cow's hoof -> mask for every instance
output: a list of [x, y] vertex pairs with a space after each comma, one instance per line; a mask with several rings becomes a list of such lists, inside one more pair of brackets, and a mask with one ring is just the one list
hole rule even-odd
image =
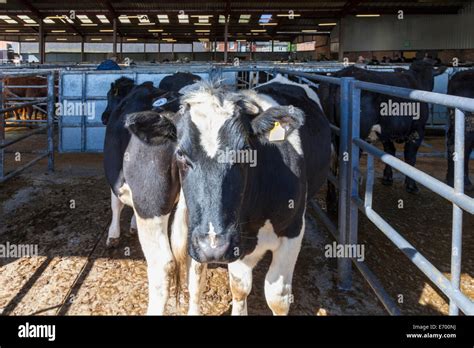
[[133, 227], [130, 227], [129, 232], [131, 235], [136, 235], [137, 233], [137, 229]]
[[392, 186], [393, 184], [393, 178], [387, 177], [383, 177], [382, 180], [382, 184], [386, 186]]
[[108, 237], [106, 244], [107, 248], [111, 249], [112, 248], [116, 248], [119, 244], [119, 242], [120, 238], [116, 238]]
[[419, 193], [419, 189], [416, 184], [406, 184], [406, 188], [405, 186], [407, 192], [412, 194], [416, 194]]

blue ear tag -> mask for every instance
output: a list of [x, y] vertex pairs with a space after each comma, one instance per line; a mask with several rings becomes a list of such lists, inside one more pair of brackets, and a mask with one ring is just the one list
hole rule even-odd
[[167, 98], [160, 98], [155, 101], [154, 101], [152, 105], [154, 106], [152, 107], [160, 107], [168, 103], [168, 102]]

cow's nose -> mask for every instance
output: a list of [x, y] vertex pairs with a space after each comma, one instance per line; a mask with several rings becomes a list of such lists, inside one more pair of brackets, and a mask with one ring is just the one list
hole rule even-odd
[[221, 262], [225, 263], [230, 262], [235, 260], [232, 254], [232, 239], [230, 234], [204, 233], [206, 234], [198, 234], [196, 240], [198, 247], [198, 256], [201, 262]]

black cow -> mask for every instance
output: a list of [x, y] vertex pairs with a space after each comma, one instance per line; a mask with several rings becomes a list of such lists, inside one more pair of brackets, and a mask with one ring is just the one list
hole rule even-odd
[[134, 81], [131, 78], [122, 77], [111, 83], [111, 87], [107, 95], [107, 99], [108, 103], [102, 115], [102, 123], [106, 126], [111, 113], [124, 98], [125, 98], [135, 85]]
[[189, 73], [184, 73], [178, 72], [172, 75], [166, 76], [160, 81], [159, 88], [171, 92], [180, 92], [182, 88], [183, 88], [201, 80], [200, 76]]
[[[450, 80], [448, 84], [448, 94], [464, 97], [474, 98], [474, 70], [464, 70], [456, 73]], [[469, 178], [469, 160], [474, 144], [474, 113], [465, 112], [465, 136], [464, 171], [464, 184], [466, 192], [474, 189], [474, 187]], [[454, 146], [454, 110], [450, 109], [450, 116], [449, 127], [447, 136], [448, 162], [447, 181], [449, 185], [453, 186], [454, 176], [454, 164], [453, 160]]]
[[[370, 92], [363, 91], [361, 95], [361, 111], [360, 136], [364, 139], [368, 137], [373, 140], [377, 138], [381, 140], [385, 152], [394, 155], [396, 151], [393, 141], [400, 143], [405, 143], [404, 156], [407, 163], [414, 166], [416, 162], [416, 157], [419, 147], [423, 140], [425, 131], [425, 126], [429, 116], [429, 111], [427, 103], [420, 103]], [[434, 67], [434, 61], [425, 60], [413, 62], [408, 70], [398, 69], [394, 72], [381, 72], [367, 70], [351, 66], [330, 75], [337, 77], [353, 77], [358, 80], [375, 83], [420, 90], [432, 91], [434, 84], [434, 77], [444, 72], [445, 67]], [[319, 91], [324, 109], [332, 124], [340, 125], [340, 94], [338, 86], [321, 83]], [[387, 165], [384, 170], [382, 183], [390, 186], [393, 182], [392, 168]], [[413, 179], [406, 177], [405, 182], [406, 190], [411, 193], [419, 192], [417, 186]]]
[[[166, 98], [168, 92], [154, 87], [151, 82], [146, 82], [138, 86], [136, 85], [110, 113], [107, 124], [104, 148], [104, 165], [106, 178], [111, 188], [112, 221], [109, 230], [108, 244], [120, 235], [120, 214], [125, 204], [133, 208], [140, 242], [148, 265], [149, 297], [148, 314], [163, 314], [166, 302], [168, 298], [171, 279], [177, 275], [176, 258], [185, 256], [180, 245], [175, 243], [172, 251], [168, 229], [172, 221], [172, 212], [178, 201], [180, 187], [177, 164], [174, 156], [176, 141], [176, 130], [173, 124], [153, 109], [153, 104]], [[176, 221], [183, 221], [185, 211], [182, 207], [174, 216]], [[195, 314], [199, 313], [199, 308], [190, 304], [190, 313]], [[179, 234], [180, 223], [173, 226], [173, 235]], [[161, 111], [166, 107], [166, 103], [159, 103]], [[179, 111], [176, 103], [172, 111]], [[194, 278], [190, 273], [191, 282]], [[199, 301], [191, 297], [194, 302]], [[199, 276], [196, 281], [200, 282]]]
[[[280, 76], [276, 78], [252, 91], [235, 92], [226, 90], [215, 83], [206, 84], [200, 83], [198, 88], [180, 99], [184, 108], [181, 112], [166, 115], [177, 124], [178, 147], [176, 153], [182, 187], [188, 211], [188, 251], [193, 260], [205, 264], [211, 262], [228, 263], [233, 301], [232, 314], [247, 314], [246, 300], [252, 285], [252, 270], [267, 250], [273, 253], [272, 263], [265, 278], [265, 293], [268, 304], [274, 314], [287, 314], [293, 298], [291, 287], [294, 268], [301, 246], [305, 225], [304, 217], [307, 201], [313, 197], [326, 180], [329, 167], [331, 142], [329, 124], [320, 107], [317, 94], [306, 86], [296, 84]], [[151, 135], [158, 131], [150, 128]]]

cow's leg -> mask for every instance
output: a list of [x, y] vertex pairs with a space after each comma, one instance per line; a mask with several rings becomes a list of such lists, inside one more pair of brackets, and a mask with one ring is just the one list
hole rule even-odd
[[119, 241], [120, 233], [120, 216], [124, 206], [124, 203], [116, 196], [111, 189], [111, 200], [112, 216], [112, 220], [108, 232], [108, 236], [106, 244], [109, 248], [117, 246]]
[[[387, 165], [386, 165], [384, 169], [382, 181], [383, 186], [384, 185], [389, 186], [393, 184], [393, 174], [391, 166]], [[384, 151], [393, 156], [395, 156], [396, 152], [396, 149], [392, 141], [388, 140], [384, 140], [386, 141], [383, 141], [383, 145]]]
[[[416, 159], [417, 153], [423, 139], [423, 135], [419, 135], [416, 139], [410, 140], [405, 143], [404, 150], [404, 154], [405, 162], [410, 165], [414, 167], [416, 163]], [[406, 191], [410, 193], [418, 193], [419, 190], [415, 181], [406, 175], [405, 182]]]
[[244, 258], [228, 264], [229, 277], [230, 281], [230, 286], [232, 294], [232, 315], [247, 315], [247, 298], [251, 291], [252, 285], [252, 270], [264, 254], [266, 250], [257, 246], [256, 250], [251, 254], [244, 257]]
[[147, 315], [163, 315], [169, 295], [170, 286], [176, 267], [168, 236], [168, 223], [170, 214], [163, 215], [158, 217], [148, 218], [142, 218], [135, 212], [140, 243], [147, 262], [148, 285], [149, 301]]
[[293, 273], [297, 258], [301, 248], [301, 244], [304, 233], [305, 223], [303, 214], [302, 228], [299, 235], [294, 238], [281, 237], [281, 243], [279, 247], [273, 251], [273, 255], [272, 262], [265, 278], [265, 295], [267, 303], [274, 315], [287, 315], [289, 311], [290, 305], [293, 301], [292, 284]]
[[189, 295], [189, 302], [188, 315], [201, 315], [200, 306], [200, 302], [202, 293], [204, 290], [206, 278], [207, 265], [203, 263], [199, 263], [188, 256], [187, 269], [188, 267], [187, 276], [187, 280]]
[[137, 233], [137, 224], [135, 214], [133, 214], [131, 219], [130, 226], [130, 231], [129, 229], [130, 234], [134, 234], [133, 235]]

